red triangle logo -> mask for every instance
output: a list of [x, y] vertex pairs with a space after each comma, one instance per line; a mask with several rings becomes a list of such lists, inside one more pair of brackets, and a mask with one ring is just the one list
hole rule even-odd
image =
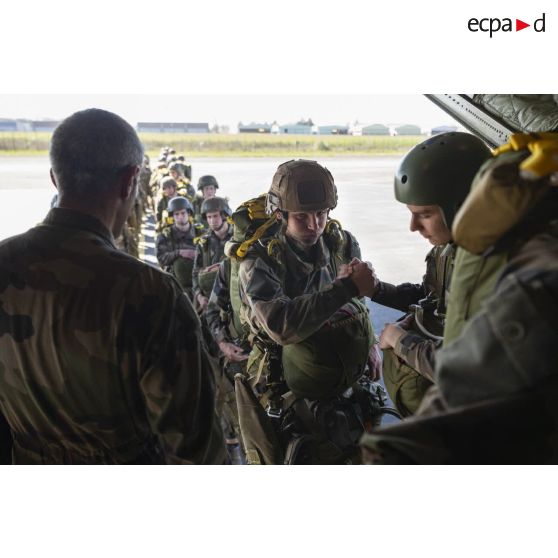
[[530, 26], [530, 24], [524, 22], [518, 19], [516, 19], [516, 31], [519, 31], [526, 28]]

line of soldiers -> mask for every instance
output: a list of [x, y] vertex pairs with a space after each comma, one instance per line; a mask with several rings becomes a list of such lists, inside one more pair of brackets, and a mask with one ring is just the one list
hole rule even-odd
[[[435, 136], [414, 147], [401, 161], [394, 178], [395, 196], [411, 212], [411, 228], [435, 246], [428, 255], [423, 283], [395, 285], [380, 281], [370, 263], [363, 261], [357, 239], [329, 214], [337, 206], [337, 188], [331, 172], [314, 161], [294, 160], [279, 165], [267, 194], [242, 203], [232, 215], [225, 200], [214, 195], [218, 186], [214, 177], [200, 179], [199, 189], [210, 194], [199, 205], [208, 232], [195, 236], [195, 208], [186, 196], [168, 196], [161, 243], [188, 236], [186, 245], [171, 246], [167, 268], [177, 278], [191, 273], [190, 285], [119, 251], [114, 243], [137, 200], [142, 176], [147, 176], [142, 146], [133, 128], [116, 115], [96, 108], [71, 115], [54, 131], [51, 148], [51, 178], [61, 196], [42, 224], [0, 244], [0, 264], [5, 281], [0, 287], [0, 308], [4, 334], [0, 336], [0, 459], [20, 463], [248, 463], [553, 463], [557, 461], [556, 350], [558, 343], [558, 133], [518, 134], [493, 154], [476, 137], [458, 132]], [[404, 319], [387, 325], [376, 339], [364, 297], [405, 311]], [[388, 412], [405, 417], [400, 423], [381, 428], [381, 417]], [[397, 411], [388, 408], [379, 379], [381, 372]], [[145, 198], [154, 207], [159, 192], [149, 191]], [[189, 261], [192, 272], [181, 269]]]
[[[550, 250], [555, 239], [556, 190], [549, 187], [548, 170], [529, 182], [519, 170], [542, 143], [555, 140], [521, 136], [495, 157], [481, 140], [463, 132], [432, 137], [413, 148], [400, 163], [394, 179], [396, 201], [406, 204], [411, 214], [411, 228], [434, 245], [426, 258], [426, 272], [421, 284], [392, 285], [379, 280], [370, 264], [362, 262], [357, 240], [328, 214], [337, 205], [337, 189], [329, 171], [313, 161], [298, 160], [280, 164], [267, 195], [244, 202], [231, 217], [234, 225], [210, 295], [205, 320], [223, 359], [219, 411], [242, 444], [247, 463], [360, 463], [359, 442], [364, 449], [365, 462], [483, 462], [545, 460], [555, 447], [543, 434], [532, 456], [518, 454], [498, 438], [497, 426], [476, 432], [492, 409], [502, 422], [523, 402], [532, 411], [534, 402], [522, 399], [539, 380], [547, 380], [556, 358], [549, 352], [556, 328], [546, 326], [543, 340], [531, 342], [540, 353], [541, 370], [531, 370], [525, 352], [508, 345], [514, 340], [530, 340], [535, 317], [552, 322], [551, 309], [555, 311], [555, 277], [549, 274], [555, 263], [535, 259], [545, 270], [531, 270], [523, 276], [515, 270], [530, 259], [521, 252], [535, 236], [542, 235]], [[363, 297], [406, 313], [396, 324], [386, 324], [377, 343]], [[386, 388], [400, 416], [406, 418], [400, 425], [377, 429], [383, 413], [390, 412], [377, 381], [381, 367]], [[522, 303], [496, 309], [500, 295], [494, 290]], [[543, 410], [544, 419], [554, 424], [554, 415]], [[452, 408], [464, 404], [474, 407], [456, 411]], [[464, 424], [471, 427], [460, 440]], [[486, 311], [493, 299], [494, 313]]]

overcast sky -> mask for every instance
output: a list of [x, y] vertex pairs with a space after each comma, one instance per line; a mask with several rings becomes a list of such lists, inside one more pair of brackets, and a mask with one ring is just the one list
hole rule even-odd
[[78, 110], [91, 107], [103, 108], [117, 113], [134, 125], [139, 121], [190, 122], [208, 122], [211, 126], [215, 123], [235, 127], [240, 120], [244, 123], [274, 121], [282, 124], [294, 122], [301, 118], [312, 118], [316, 124], [329, 124], [342, 125], [358, 121], [364, 124], [382, 123], [386, 125], [415, 124], [425, 128], [443, 124], [452, 124], [452, 119], [422, 95], [382, 95], [378, 94], [360, 95], [148, 95], [30, 95], [0, 95], [0, 118], [60, 119]]

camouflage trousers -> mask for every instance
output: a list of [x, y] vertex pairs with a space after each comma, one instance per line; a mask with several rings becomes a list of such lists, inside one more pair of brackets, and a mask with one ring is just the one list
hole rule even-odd
[[409, 366], [393, 352], [393, 350], [383, 350], [383, 363], [382, 372], [384, 383], [391, 400], [402, 417], [407, 417], [415, 414], [426, 392], [433, 384], [427, 379]]

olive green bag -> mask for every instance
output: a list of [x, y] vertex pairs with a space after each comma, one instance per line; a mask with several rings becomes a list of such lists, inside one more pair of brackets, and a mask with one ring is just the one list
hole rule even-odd
[[198, 275], [198, 285], [201, 292], [203, 296], [209, 297], [211, 294], [215, 280], [217, 276], [218, 270], [210, 271], [201, 270]]
[[183, 289], [188, 289], [192, 287], [192, 274], [194, 262], [193, 259], [179, 257], [173, 262], [172, 267], [172, 273], [177, 279], [179, 283]]
[[383, 351], [383, 380], [391, 400], [402, 417], [411, 416], [416, 412], [428, 388], [434, 384], [409, 366], [394, 353], [392, 349]]
[[370, 350], [374, 342], [374, 336], [367, 308], [363, 302], [356, 298], [339, 309], [318, 331], [299, 343], [284, 346], [282, 350], [282, 361], [285, 379], [290, 390], [297, 396], [312, 399], [320, 399], [338, 395], [350, 387], [364, 372]]

